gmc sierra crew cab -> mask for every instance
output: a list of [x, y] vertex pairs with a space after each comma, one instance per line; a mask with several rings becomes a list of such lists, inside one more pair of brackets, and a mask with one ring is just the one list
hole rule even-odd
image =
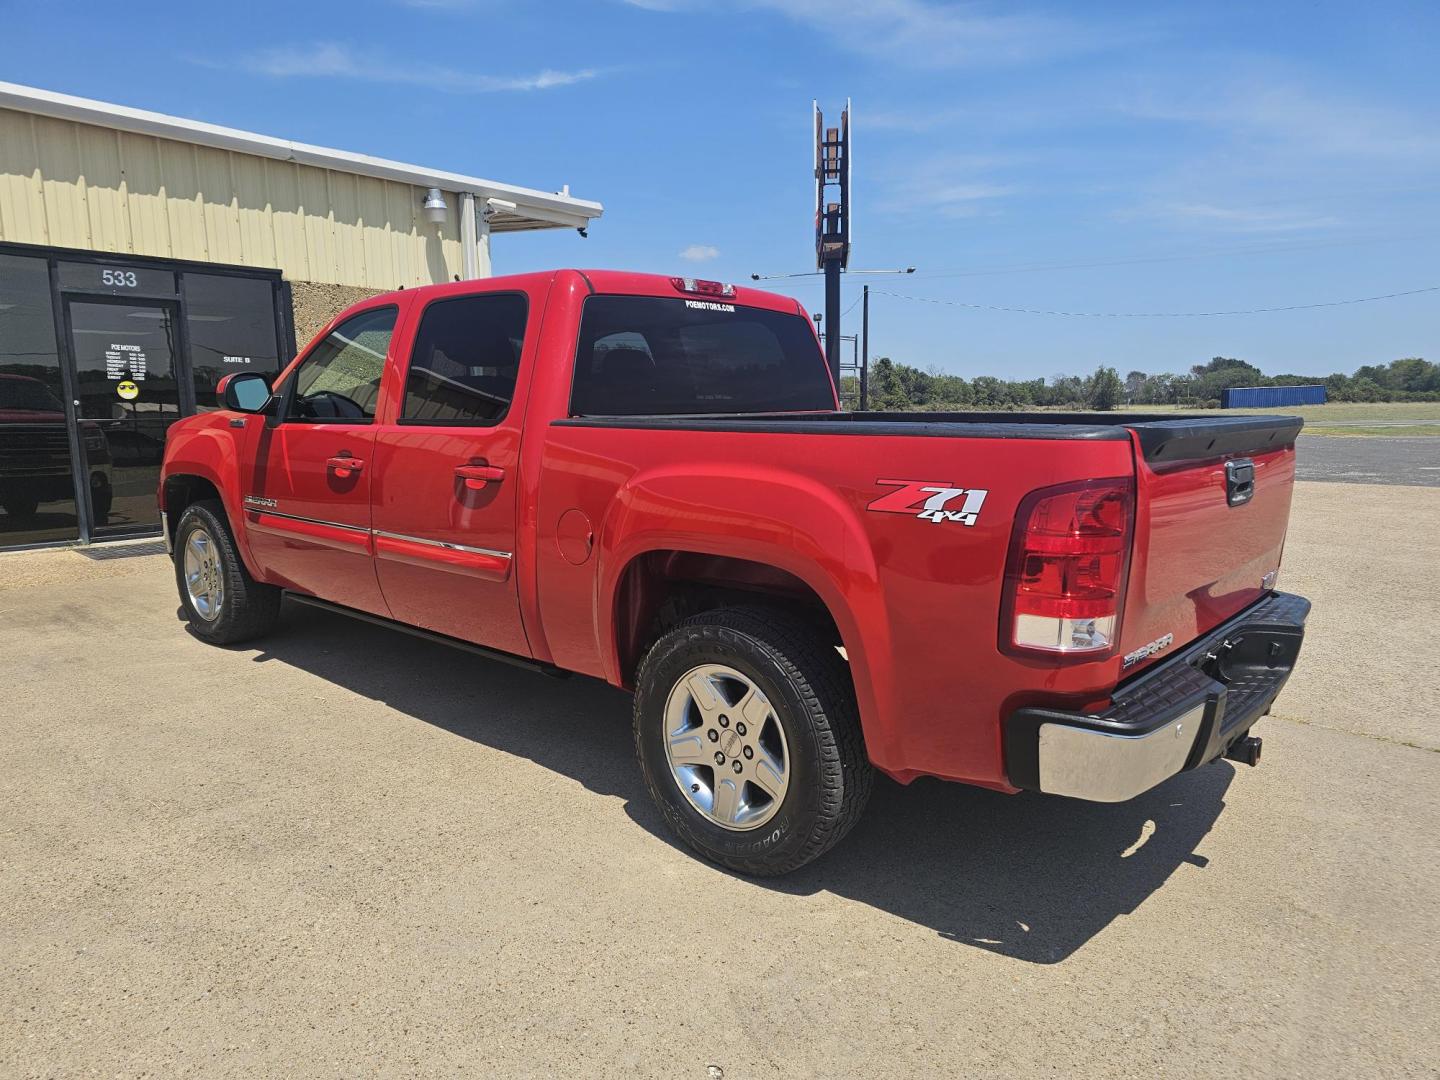
[[619, 272], [562, 270], [404, 290], [368, 299], [339, 315], [271, 384], [258, 374], [229, 375], [217, 390], [221, 408], [171, 426], [158, 492], [185, 616], [200, 639], [231, 644], [266, 632], [287, 596], [552, 673], [579, 672], [634, 691], [634, 746], [647, 787], [670, 826], [704, 856], [745, 874], [782, 874], [815, 859], [848, 832], [865, 804], [876, 769], [904, 783], [924, 774], [1012, 793], [1025, 789], [1093, 801], [1122, 801], [1222, 756], [1254, 765], [1261, 747], [1250, 728], [1270, 707], [1296, 663], [1309, 602], [1274, 590], [1290, 511], [1297, 417], [1031, 413], [842, 413], [810, 319], [795, 300], [716, 282]]

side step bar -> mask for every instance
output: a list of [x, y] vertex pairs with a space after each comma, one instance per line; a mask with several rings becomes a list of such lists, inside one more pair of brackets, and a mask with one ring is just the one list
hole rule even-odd
[[352, 608], [306, 594], [286, 590], [283, 595], [289, 600], [405, 633], [425, 640], [459, 649], [488, 659], [505, 663], [555, 678], [568, 678], [571, 673], [551, 664], [489, 648], [474, 643]]

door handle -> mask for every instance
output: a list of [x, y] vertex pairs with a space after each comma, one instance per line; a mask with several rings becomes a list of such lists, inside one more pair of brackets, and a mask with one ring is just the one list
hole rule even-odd
[[335, 456], [327, 459], [327, 468], [340, 473], [360, 472], [365, 464], [364, 460], [349, 456]]
[[454, 474], [464, 480], [467, 489], [476, 490], [483, 489], [488, 483], [503, 481], [505, 474], [505, 470], [499, 467], [487, 465], [470, 465], [456, 466]]

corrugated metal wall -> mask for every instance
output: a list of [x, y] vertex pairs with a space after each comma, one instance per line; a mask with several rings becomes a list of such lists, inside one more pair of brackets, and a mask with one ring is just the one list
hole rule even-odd
[[1221, 391], [1221, 408], [1266, 408], [1310, 404], [1325, 404], [1327, 387], [1321, 384], [1312, 385], [1226, 388]]
[[0, 109], [0, 241], [281, 269], [289, 279], [384, 289], [448, 281], [461, 271], [458, 196], [447, 192], [450, 215], [438, 229], [421, 218], [422, 190], [408, 185]]

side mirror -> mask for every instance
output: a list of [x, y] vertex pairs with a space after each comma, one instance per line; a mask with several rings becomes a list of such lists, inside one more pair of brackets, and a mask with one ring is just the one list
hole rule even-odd
[[222, 408], [245, 413], [266, 413], [271, 397], [269, 385], [263, 376], [255, 373], [237, 373], [222, 377], [216, 388], [217, 399]]

